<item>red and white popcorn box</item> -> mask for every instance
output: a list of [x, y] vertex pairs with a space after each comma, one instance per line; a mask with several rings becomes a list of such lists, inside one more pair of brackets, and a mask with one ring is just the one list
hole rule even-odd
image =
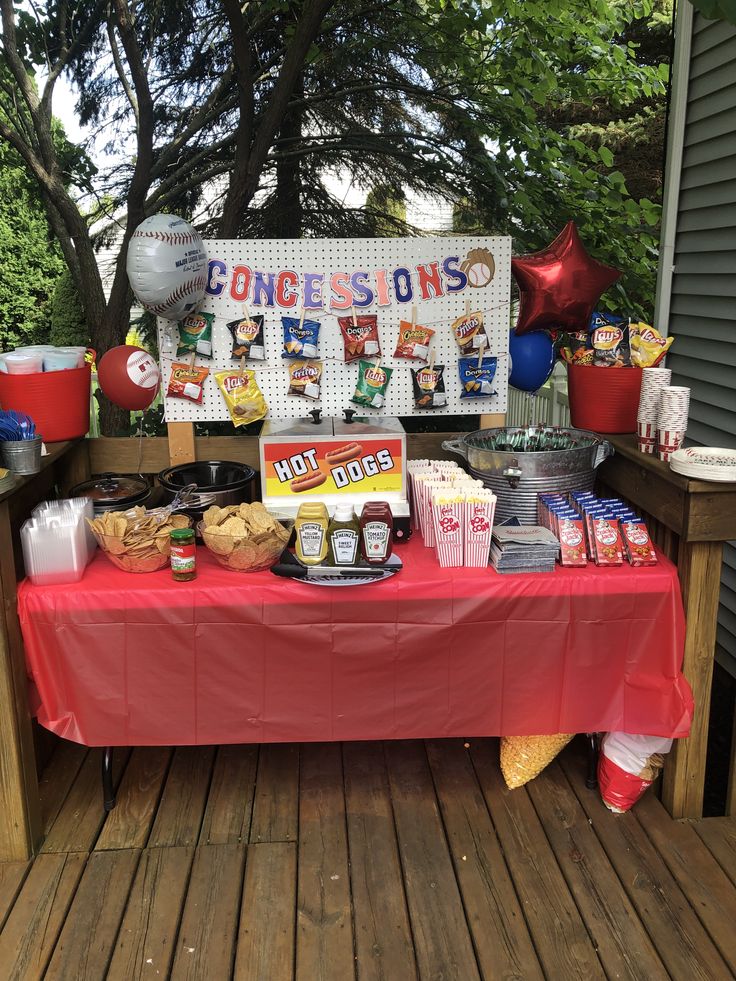
[[464, 543], [464, 513], [465, 503], [461, 495], [452, 495], [441, 491], [434, 494], [432, 504], [432, 518], [436, 543], [435, 547], [438, 560], [441, 567], [455, 567], [463, 565]]
[[434, 472], [431, 461], [423, 460], [421, 461], [409, 461], [407, 468], [409, 500], [412, 526], [415, 530], [419, 529], [421, 532], [420, 517], [419, 513], [420, 509], [416, 484], [417, 474], [433, 476]]
[[416, 486], [418, 491], [419, 501], [419, 511], [420, 527], [424, 545], [428, 547], [434, 547], [435, 543], [434, 529], [431, 512], [432, 500], [432, 495], [435, 490], [445, 488], [449, 485], [434, 472], [432, 475], [419, 475]]
[[478, 567], [482, 568], [488, 566], [496, 499], [495, 495], [490, 494], [488, 498], [465, 501], [464, 563], [466, 567]]

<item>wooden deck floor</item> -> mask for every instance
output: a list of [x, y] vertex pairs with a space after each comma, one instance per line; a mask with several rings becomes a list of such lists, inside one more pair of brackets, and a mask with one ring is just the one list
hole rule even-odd
[[101, 805], [100, 753], [61, 742], [41, 780], [46, 840], [35, 862], [0, 865], [0, 979], [151, 979], [350, 981], [521, 979], [726, 979], [736, 970], [736, 822], [726, 818], [674, 823], [651, 792], [628, 816], [614, 817], [583, 784], [583, 761], [575, 744], [527, 789], [506, 792], [499, 772], [497, 740], [478, 740], [469, 746], [455, 742], [156, 749], [117, 751], [118, 806], [105, 820]]

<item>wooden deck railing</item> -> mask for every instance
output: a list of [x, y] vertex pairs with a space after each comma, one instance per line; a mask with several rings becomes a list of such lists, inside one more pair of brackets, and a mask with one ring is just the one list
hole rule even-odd
[[[190, 425], [185, 432], [169, 434], [173, 438], [98, 438], [53, 445], [39, 475], [18, 479], [15, 489], [0, 495], [0, 584], [4, 610], [0, 623], [0, 861], [31, 856], [41, 836], [36, 760], [20, 628], [16, 610], [16, 581], [23, 574], [18, 528], [38, 501], [63, 494], [91, 473], [107, 472], [155, 474], [178, 458], [227, 459], [258, 466], [258, 443], [255, 437], [194, 437]], [[599, 476], [600, 489], [628, 499], [647, 519], [656, 542], [678, 566], [687, 619], [684, 671], [695, 693], [696, 713], [691, 738], [677, 742], [664, 770], [663, 801], [675, 817], [698, 817], [702, 812], [705, 761], [723, 541], [736, 539], [736, 487], [693, 481], [675, 474], [659, 460], [637, 453], [634, 437], [612, 437], [617, 454], [602, 466]], [[408, 442], [410, 458], [448, 458], [440, 443], [458, 433], [413, 434]], [[729, 800], [732, 814], [736, 809], [735, 794]]]

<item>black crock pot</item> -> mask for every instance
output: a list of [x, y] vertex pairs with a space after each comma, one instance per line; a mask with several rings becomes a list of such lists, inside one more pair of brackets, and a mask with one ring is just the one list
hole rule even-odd
[[[163, 503], [169, 503], [181, 488], [191, 484], [196, 484], [199, 491], [213, 495], [212, 505], [221, 506], [251, 502], [256, 498], [258, 472], [247, 465], [230, 461], [198, 461], [167, 468], [159, 473], [158, 478], [164, 497]], [[204, 508], [194, 507], [185, 511], [197, 521], [201, 516]]]
[[142, 475], [121, 475], [110, 473], [103, 473], [70, 489], [69, 497], [86, 497], [92, 500], [95, 514], [111, 511], [124, 511], [135, 506], [148, 506], [152, 494], [152, 490], [147, 480]]

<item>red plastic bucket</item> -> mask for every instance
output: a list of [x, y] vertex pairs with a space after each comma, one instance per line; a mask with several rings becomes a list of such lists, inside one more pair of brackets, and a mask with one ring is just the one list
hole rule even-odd
[[24, 375], [0, 374], [0, 405], [4, 410], [14, 409], [28, 414], [36, 424], [36, 430], [46, 443], [73, 439], [85, 436], [89, 431], [90, 415], [91, 367], [86, 364], [79, 368]]
[[637, 431], [637, 416], [643, 369], [634, 367], [610, 368], [569, 364], [568, 369], [568, 394], [572, 427], [608, 434], [632, 433]]

